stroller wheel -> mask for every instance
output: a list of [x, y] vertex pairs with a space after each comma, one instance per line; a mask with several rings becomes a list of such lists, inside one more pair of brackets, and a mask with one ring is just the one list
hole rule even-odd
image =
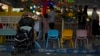
[[17, 55], [17, 51], [12, 51], [11, 54], [12, 56]]
[[31, 56], [32, 52], [31, 54], [31, 51], [25, 51], [25, 56]]
[[13, 55], [17, 55], [19, 53], [19, 49], [17, 47], [15, 50], [10, 53]]

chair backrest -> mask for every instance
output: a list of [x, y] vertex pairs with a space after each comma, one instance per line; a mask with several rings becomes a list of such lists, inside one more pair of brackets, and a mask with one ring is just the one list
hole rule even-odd
[[62, 32], [62, 38], [65, 39], [72, 39], [73, 35], [73, 30], [71, 29], [64, 29]]
[[87, 37], [87, 30], [83, 29], [78, 29], [76, 32], [76, 36], [79, 37]]
[[71, 29], [64, 29], [62, 33], [62, 36], [73, 36], [73, 30]]
[[58, 30], [54, 29], [50, 29], [50, 31], [49, 29], [47, 35], [48, 33], [48, 37], [53, 37], [51, 38], [55, 37], [53, 38], [58, 37], [58, 35], [58, 33], [59, 35]]

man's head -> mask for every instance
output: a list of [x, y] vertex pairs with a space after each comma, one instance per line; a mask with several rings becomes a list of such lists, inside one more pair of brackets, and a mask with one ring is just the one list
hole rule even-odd
[[97, 11], [95, 10], [97, 10], [97, 6], [93, 6], [93, 10]]
[[29, 12], [25, 12], [24, 15], [26, 17], [32, 17], [33, 15], [33, 13]]

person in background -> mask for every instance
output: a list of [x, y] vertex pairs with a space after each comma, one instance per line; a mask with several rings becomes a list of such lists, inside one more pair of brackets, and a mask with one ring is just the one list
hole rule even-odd
[[48, 7], [50, 8], [50, 12], [48, 14], [48, 20], [50, 29], [54, 29], [55, 24], [53, 23], [55, 23], [55, 19], [56, 13], [54, 10], [54, 7], [52, 6]]
[[43, 39], [44, 41], [47, 37], [47, 32], [49, 29], [48, 18], [48, 14], [44, 14], [43, 17], [42, 21], [43, 23]]
[[88, 5], [86, 5], [84, 6], [83, 15], [83, 22], [82, 20], [83, 29], [86, 29], [86, 26], [88, 15], [87, 13]]
[[97, 8], [95, 7], [94, 6], [92, 13], [92, 18], [91, 16], [92, 24], [92, 34], [95, 39], [96, 35], [99, 35], [99, 16], [97, 12]]
[[82, 11], [83, 7], [82, 5], [79, 5], [77, 15], [78, 25], [78, 29], [84, 29], [84, 25], [85, 19], [83, 17], [83, 9]]
[[36, 36], [35, 41], [37, 39], [39, 35], [38, 35], [40, 31], [40, 25], [41, 27], [40, 22], [41, 18], [37, 15], [35, 15], [32, 17], [34, 20], [34, 30], [36, 33], [35, 34], [35, 38]]

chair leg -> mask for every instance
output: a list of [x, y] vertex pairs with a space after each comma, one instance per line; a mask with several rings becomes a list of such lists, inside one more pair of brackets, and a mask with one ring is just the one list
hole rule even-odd
[[60, 45], [61, 43], [61, 48], [63, 48], [63, 40], [61, 38], [61, 42]]
[[45, 33], [43, 33], [43, 41], [45, 41]]
[[87, 40], [87, 45], [88, 43], [88, 38]]
[[58, 46], [60, 49], [60, 40], [58, 38]]
[[75, 39], [75, 48], [77, 48], [77, 39]]
[[74, 44], [72, 39], [71, 42], [71, 47], [74, 48]]
[[35, 43], [40, 49], [41, 47], [37, 41], [35, 41]]
[[46, 43], [46, 49], [48, 46], [48, 37]]
[[88, 44], [88, 39], [86, 39], [87, 43], [87, 47], [89, 43]]

